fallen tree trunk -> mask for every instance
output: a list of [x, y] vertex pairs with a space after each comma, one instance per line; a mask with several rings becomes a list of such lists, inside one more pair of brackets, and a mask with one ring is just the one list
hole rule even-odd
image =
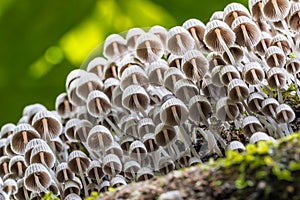
[[136, 183], [110, 190], [111, 191], [100, 195], [97, 199], [193, 199], [286, 199], [300, 199], [300, 132], [274, 142], [276, 143], [266, 142], [260, 142], [255, 145], [253, 144], [247, 145], [247, 151], [241, 154], [233, 151], [228, 151], [226, 158], [220, 159], [197, 166], [175, 171], [161, 177], [156, 177], [150, 180]]

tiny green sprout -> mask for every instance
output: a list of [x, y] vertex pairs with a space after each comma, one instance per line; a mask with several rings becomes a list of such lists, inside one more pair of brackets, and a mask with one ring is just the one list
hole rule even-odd
[[265, 156], [264, 159], [265, 164], [268, 166], [274, 166], [274, 160], [269, 156]]
[[262, 155], [263, 154], [267, 154], [269, 150], [269, 147], [265, 141], [259, 141], [257, 147], [257, 153]]
[[290, 58], [296, 58], [294, 52], [291, 51], [288, 56]]
[[292, 171], [296, 171], [300, 170], [300, 162], [291, 161], [289, 164], [289, 169]]
[[234, 127], [234, 131], [239, 131], [239, 128], [238, 127]]
[[216, 180], [218, 181], [214, 181], [213, 184], [215, 186], [221, 186], [222, 185], [222, 181], [220, 180]]
[[248, 144], [246, 147], [246, 151], [249, 155], [253, 155], [256, 154], [257, 150], [256, 145], [254, 144]]
[[280, 169], [278, 165], [274, 165], [272, 169], [273, 174], [279, 179], [277, 180], [282, 180], [291, 181], [292, 179], [290, 171], [289, 171], [286, 169], [280, 170]]
[[265, 170], [259, 170], [261, 171], [257, 171], [255, 174], [255, 178], [257, 179], [261, 179], [265, 178], [268, 174]]
[[236, 179], [235, 183], [235, 187], [238, 189], [243, 189], [247, 187], [248, 185], [246, 181], [245, 180], [245, 175], [243, 172], [242, 175], [241, 173], [237, 179]]
[[51, 192], [47, 192], [49, 193], [45, 194], [44, 198], [43, 196], [41, 200], [59, 200], [59, 198], [52, 194], [54, 193]]
[[116, 188], [110, 187], [109, 186], [108, 191], [112, 193], [116, 191]]

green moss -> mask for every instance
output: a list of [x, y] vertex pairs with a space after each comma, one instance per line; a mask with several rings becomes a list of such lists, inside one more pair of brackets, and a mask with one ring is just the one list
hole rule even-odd
[[61, 200], [59, 198], [54, 195], [53, 194], [52, 192], [48, 192], [48, 193], [44, 195], [44, 198], [43, 196], [41, 200]]

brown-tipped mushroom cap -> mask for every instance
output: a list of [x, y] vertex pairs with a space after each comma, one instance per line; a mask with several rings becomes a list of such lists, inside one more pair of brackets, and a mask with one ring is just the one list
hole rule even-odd
[[193, 39], [190, 35], [190, 34], [187, 30], [180, 26], [176, 26], [176, 27], [171, 28], [168, 33], [167, 40], [167, 47], [169, 51], [173, 54], [178, 55], [183, 55], [185, 52], [194, 48], [195, 43]]
[[155, 35], [151, 33], [146, 33], [142, 35], [137, 39], [135, 49], [137, 58], [143, 62], [146, 63], [151, 63], [156, 61], [161, 58], [164, 52], [164, 47], [160, 39]]
[[51, 176], [48, 171], [44, 165], [37, 163], [35, 163], [28, 166], [25, 172], [24, 180], [26, 188], [31, 191], [34, 192], [40, 192], [45, 191], [45, 188], [47, 188], [50, 186], [51, 182]]
[[127, 51], [127, 47], [126, 40], [121, 36], [117, 34], [110, 34], [106, 39], [104, 45], [104, 51], [103, 53], [106, 58], [111, 59], [119, 58], [123, 56]]
[[24, 153], [26, 144], [31, 140], [35, 138], [39, 138], [40, 136], [40, 135], [33, 127], [28, 124], [20, 124], [16, 126], [13, 132], [13, 134], [11, 138], [11, 147], [13, 151], [17, 154], [22, 154]]
[[49, 135], [50, 138], [55, 138], [59, 136], [61, 134], [62, 130], [62, 125], [60, 121], [52, 112], [48, 111], [39, 111], [35, 116], [32, 121], [32, 126], [44, 137], [46, 137], [46, 135]]
[[244, 16], [250, 18], [250, 14], [247, 8], [243, 5], [239, 3], [230, 3], [224, 8], [223, 17], [223, 21], [229, 25], [230, 26], [231, 26], [234, 20], [240, 16]]
[[87, 67], [87, 71], [95, 74], [101, 79], [99, 80], [103, 80], [104, 76], [103, 77], [104, 67], [106, 65], [107, 61], [105, 58], [101, 57], [97, 57], [95, 58], [89, 62]]
[[87, 109], [90, 115], [91, 115], [96, 118], [102, 116], [100, 115], [105, 115], [109, 113], [111, 109], [111, 104], [109, 99], [106, 94], [100, 91], [96, 90], [95, 90], [91, 92], [90, 92], [87, 99], [86, 103], [87, 105]]
[[287, 0], [263, 0], [263, 12], [266, 19], [272, 22], [276, 22], [282, 20], [288, 15], [290, 7], [289, 1]]

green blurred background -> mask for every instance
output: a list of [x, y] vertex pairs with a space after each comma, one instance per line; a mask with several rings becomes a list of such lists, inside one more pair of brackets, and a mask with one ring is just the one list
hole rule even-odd
[[[133, 27], [150, 27], [154, 25], [161, 25], [167, 28], [182, 24], [188, 18], [197, 18], [206, 23], [214, 11], [223, 10], [227, 4], [235, 1], [225, 0], [147, 0], [25, 0], [0, 0], [0, 120], [0, 126], [8, 122], [16, 123], [21, 116], [24, 106], [34, 103], [44, 104], [50, 110], [54, 109], [56, 96], [65, 91], [65, 78], [72, 69], [79, 68], [87, 57], [98, 45], [102, 43], [109, 34], [123, 32]], [[247, 6], [247, 0], [235, 0]]]

